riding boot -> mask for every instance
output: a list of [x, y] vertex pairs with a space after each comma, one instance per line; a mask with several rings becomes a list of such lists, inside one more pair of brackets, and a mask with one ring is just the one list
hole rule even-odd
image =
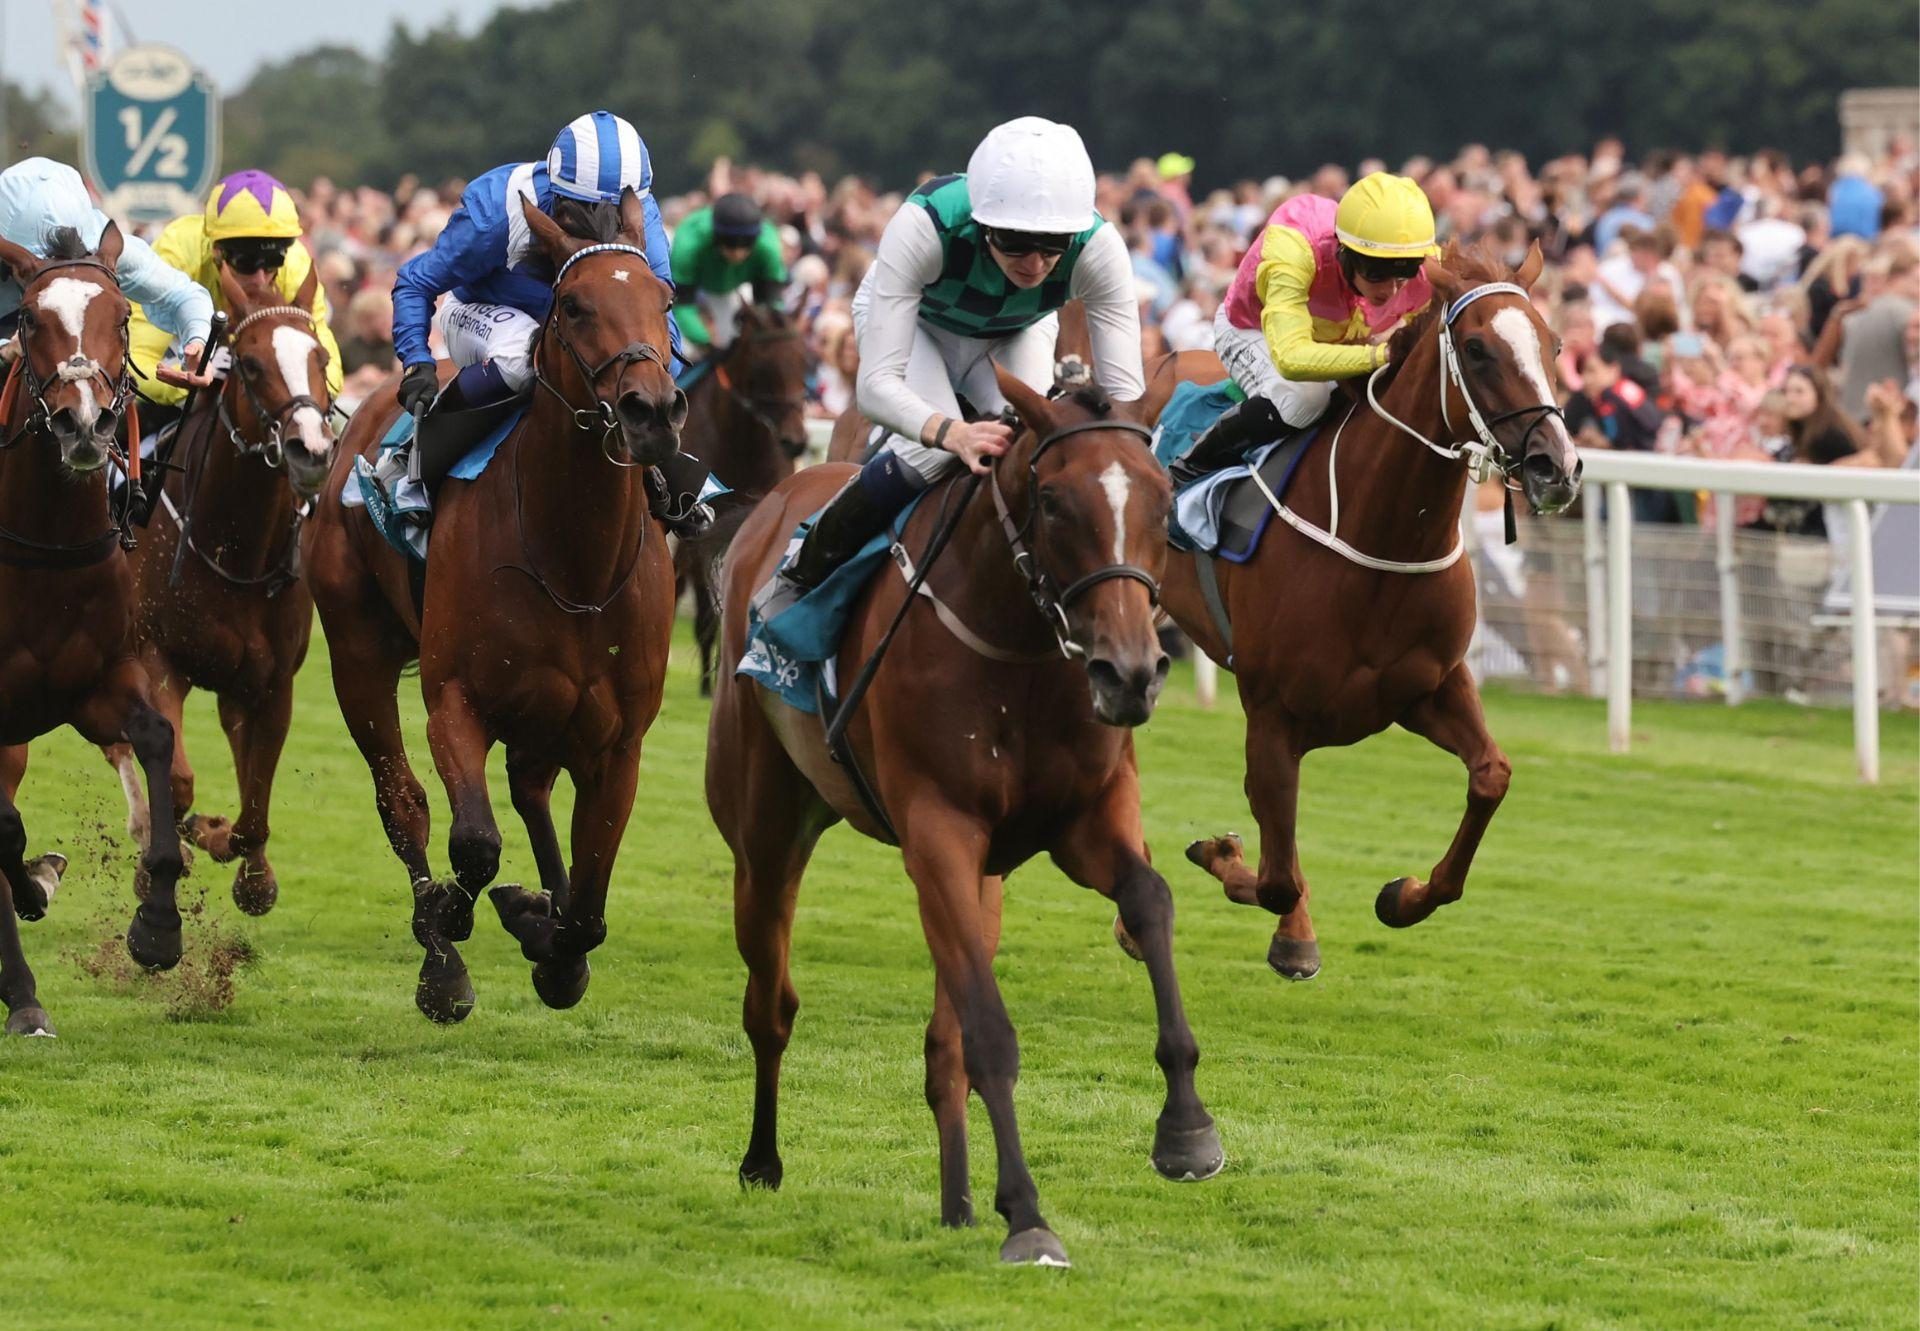
[[1263, 395], [1246, 399], [1220, 416], [1168, 470], [1176, 491], [1206, 475], [1237, 463], [1250, 448], [1272, 441], [1288, 428], [1271, 400]]
[[710, 471], [702, 460], [684, 452], [677, 452], [648, 470], [647, 486], [651, 511], [665, 525], [669, 532], [685, 540], [699, 537], [712, 525], [714, 518], [713, 508], [702, 500], [710, 478]]
[[438, 394], [421, 423], [415, 446], [419, 451], [419, 479], [431, 493], [477, 441], [472, 428], [460, 428], [449, 418], [461, 413], [501, 404], [518, 395], [491, 360], [463, 367]]
[[922, 487], [918, 477], [891, 452], [883, 452], [864, 466], [855, 479], [841, 490], [814, 521], [798, 552], [778, 577], [801, 594], [813, 590], [885, 528], [892, 519], [910, 503]]

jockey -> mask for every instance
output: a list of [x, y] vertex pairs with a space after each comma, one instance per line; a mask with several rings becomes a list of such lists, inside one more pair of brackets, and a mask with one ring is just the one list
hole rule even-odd
[[1424, 193], [1411, 178], [1375, 172], [1355, 183], [1336, 204], [1321, 195], [1303, 194], [1283, 202], [1271, 215], [1258, 244], [1248, 251], [1215, 318], [1215, 350], [1247, 398], [1220, 417], [1170, 469], [1176, 486], [1236, 462], [1248, 448], [1316, 422], [1328, 405], [1335, 380], [1368, 375], [1388, 359], [1387, 337], [1406, 319], [1429, 304], [1433, 289], [1421, 269], [1425, 258], [1436, 255], [1434, 214]]
[[[291, 305], [313, 269], [313, 257], [299, 238], [304, 234], [293, 199], [283, 185], [262, 171], [249, 170], [229, 175], [215, 186], [202, 213], [182, 216], [167, 225], [154, 244], [154, 255], [206, 291], [217, 309], [227, 305], [218, 274], [223, 266], [254, 301], [271, 293], [283, 305]], [[182, 403], [187, 391], [153, 378], [153, 371], [167, 354], [169, 334], [155, 324], [145, 304], [135, 304], [130, 329], [130, 343], [139, 390], [149, 401], [169, 407]], [[310, 310], [315, 333], [325, 353], [327, 390], [337, 396], [341, 385], [340, 352], [328, 322], [328, 306], [323, 290], [316, 282]]]
[[712, 205], [689, 214], [676, 230], [672, 241], [671, 258], [679, 327], [696, 354], [722, 354], [733, 341], [740, 304], [740, 288], [750, 283], [752, 301], [757, 305], [778, 305], [789, 278], [776, 227], [762, 216], [761, 208], [748, 196], [738, 192], [722, 195]]
[[[862, 413], [890, 433], [883, 446], [817, 518], [803, 546], [779, 576], [791, 593], [812, 589], [877, 533], [926, 486], [962, 464], [983, 475], [1011, 443], [1012, 431], [994, 416], [1007, 405], [995, 378], [995, 364], [1042, 393], [1051, 387], [1059, 308], [1071, 297], [1083, 300], [1091, 335], [1096, 382], [1117, 400], [1135, 400], [1144, 392], [1140, 326], [1133, 273], [1125, 241], [1094, 211], [1095, 175], [1079, 134], [1069, 126], [1024, 116], [994, 128], [974, 151], [965, 174], [933, 178], [916, 189], [888, 224], [852, 307], [860, 358], [855, 400]], [[982, 419], [963, 421], [962, 398]]]
[[[21, 160], [0, 173], [0, 235], [39, 256], [46, 256], [52, 231], [73, 227], [90, 250], [96, 247], [110, 220], [93, 206], [81, 175], [70, 166], [35, 156]], [[213, 305], [207, 292], [158, 259], [144, 241], [125, 232], [115, 273], [126, 296], [148, 309], [152, 323], [183, 347], [183, 358], [196, 361], [209, 334]], [[12, 336], [24, 285], [0, 266], [0, 337]], [[0, 365], [9, 362], [18, 351], [0, 343]]]
[[[631, 123], [602, 109], [575, 119], [561, 130], [544, 161], [500, 165], [472, 181], [432, 248], [401, 265], [393, 289], [395, 348], [406, 369], [398, 394], [404, 412], [431, 407], [428, 423], [445, 413], [496, 404], [522, 395], [534, 381], [533, 353], [552, 299], [553, 271], [525, 224], [520, 200], [529, 199], [571, 234], [589, 240], [611, 235], [624, 190], [632, 190], [644, 204], [646, 261], [657, 278], [672, 286], [667, 238], [651, 188], [652, 170], [648, 150]], [[656, 511], [673, 528], [701, 529], [712, 515], [697, 499], [708, 478], [705, 465], [678, 453], [659, 468], [667, 495]], [[428, 339], [430, 323], [439, 329], [458, 374], [440, 391]], [[436, 483], [457, 460], [423, 444], [420, 461], [428, 484]], [[680, 334], [670, 315], [671, 352], [680, 358]], [[451, 293], [435, 314], [434, 301], [444, 293]]]

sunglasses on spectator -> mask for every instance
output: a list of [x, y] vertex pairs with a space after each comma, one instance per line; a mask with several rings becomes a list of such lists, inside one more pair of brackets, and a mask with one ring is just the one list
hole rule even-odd
[[226, 264], [236, 272], [243, 275], [251, 275], [265, 270], [272, 271], [281, 269], [284, 265], [289, 246], [282, 244], [239, 247], [229, 246], [222, 248], [221, 255]]
[[1420, 273], [1424, 262], [1422, 257], [1400, 259], [1376, 257], [1349, 250], [1352, 257], [1351, 262], [1355, 274], [1369, 281], [1377, 282], [1392, 281], [1410, 281]]
[[1071, 234], [1022, 232], [991, 228], [986, 231], [986, 238], [992, 247], [1012, 259], [1035, 254], [1056, 257], [1066, 254], [1073, 238]]

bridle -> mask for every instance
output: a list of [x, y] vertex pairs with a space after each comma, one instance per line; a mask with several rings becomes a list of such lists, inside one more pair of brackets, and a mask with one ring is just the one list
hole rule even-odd
[[[590, 365], [566, 336], [559, 318], [559, 300], [554, 300], [533, 357], [533, 370], [538, 385], [554, 395], [571, 414], [576, 428], [584, 433], [600, 429], [598, 446], [611, 464], [628, 469], [639, 464], [615, 456], [608, 443], [620, 428], [614, 402], [600, 396], [596, 387], [602, 374], [617, 365], [622, 367], [621, 380], [628, 365], [650, 361], [668, 369], [668, 363], [659, 350], [649, 343], [633, 342], [610, 355], [596, 366]], [[594, 399], [592, 407], [578, 407], [547, 378], [540, 363], [539, 351], [549, 333], [572, 358]], [[609, 253], [627, 254], [647, 261], [646, 251], [625, 243], [609, 242], [590, 245], [574, 252], [560, 265], [553, 283], [555, 295], [570, 268], [587, 256]]]
[[[241, 456], [259, 457], [271, 468], [278, 468], [284, 462], [286, 426], [293, 414], [303, 407], [310, 407], [325, 421], [332, 408], [322, 406], [316, 398], [306, 393], [292, 395], [276, 410], [270, 410], [261, 402], [244, 373], [232, 373], [256, 418], [267, 424], [266, 438], [256, 441], [249, 440], [234, 421], [224, 392], [218, 398], [218, 422]], [[230, 345], [237, 345], [239, 335], [254, 323], [273, 317], [296, 317], [304, 321], [309, 329], [316, 328], [312, 312], [293, 305], [280, 305], [253, 310], [233, 327], [229, 335]]]
[[[121, 327], [122, 372], [117, 382], [109, 379], [100, 363], [77, 350], [57, 366], [51, 375], [43, 380], [34, 369], [30, 350], [23, 345], [18, 369], [33, 407], [20, 428], [0, 443], [0, 450], [14, 448], [26, 435], [49, 427], [53, 412], [46, 401], [46, 392], [57, 383], [92, 383], [109, 391], [103, 410], [120, 419], [133, 392], [129, 323], [123, 320]], [[106, 274], [119, 291], [117, 272], [94, 257], [46, 261], [34, 272], [33, 283], [37, 284], [50, 271], [69, 268], [92, 268]], [[117, 452], [109, 445], [109, 457]]]
[[1024, 521], [1016, 524], [1001, 488], [997, 468], [989, 476], [993, 502], [1017, 568], [1025, 579], [1031, 599], [1055, 637], [1062, 655], [1069, 659], [1085, 655], [1085, 648], [1072, 637], [1066, 609], [1093, 587], [1115, 579], [1129, 579], [1145, 585], [1152, 605], [1158, 606], [1161, 587], [1148, 571], [1130, 563], [1113, 563], [1098, 567], [1059, 590], [1053, 577], [1040, 564], [1029, 545], [1038, 510], [1038, 464], [1042, 456], [1055, 445], [1077, 434], [1116, 430], [1134, 434], [1150, 446], [1153, 432], [1143, 425], [1127, 420], [1096, 419], [1059, 427], [1041, 438], [1027, 460], [1028, 510]]
[[806, 401], [804, 392], [784, 397], [763, 397], [746, 392], [737, 387], [728, 370], [728, 363], [741, 347], [751, 342], [756, 346], [769, 343], [801, 340], [799, 329], [789, 326], [742, 332], [724, 357], [715, 364], [713, 375], [716, 383], [739, 407], [778, 442], [779, 438], [778, 417], [782, 414], [803, 409]]

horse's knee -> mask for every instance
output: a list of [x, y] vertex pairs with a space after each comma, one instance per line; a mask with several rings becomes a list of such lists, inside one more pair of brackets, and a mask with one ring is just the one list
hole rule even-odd
[[27, 842], [24, 821], [17, 808], [9, 803], [0, 802], [0, 862], [17, 863], [23, 860]]
[[489, 826], [457, 826], [449, 837], [449, 859], [457, 880], [469, 890], [492, 881], [497, 872], [501, 848], [501, 838], [497, 829]]
[[175, 773], [170, 780], [170, 787], [177, 816], [193, 808], [195, 793], [195, 781], [192, 775]]
[[962, 1017], [962, 1041], [963, 1065], [969, 1079], [976, 1087], [988, 1088], [997, 1085], [1010, 1085], [1017, 1079], [1019, 1058], [1016, 1032], [997, 994], [979, 998]]
[[1171, 892], [1164, 878], [1144, 862], [1136, 862], [1124, 872], [1115, 889], [1115, 902], [1126, 930], [1137, 942], [1157, 931], [1171, 929], [1174, 913], [1174, 905]]
[[1491, 756], [1471, 769], [1469, 793], [1471, 799], [1497, 804], [1503, 799], [1509, 788], [1511, 776], [1511, 765], [1505, 755], [1496, 751]]
[[776, 983], [769, 977], [750, 975], [742, 1010], [743, 1028], [757, 1051], [776, 1055], [783, 1052], [789, 1040], [799, 1004], [797, 994], [790, 983]]

